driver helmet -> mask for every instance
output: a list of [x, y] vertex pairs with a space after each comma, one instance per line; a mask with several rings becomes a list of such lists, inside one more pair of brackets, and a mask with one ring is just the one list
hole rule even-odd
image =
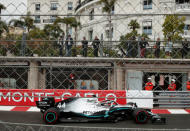
[[173, 82], [175, 82], [175, 79], [170, 80]]

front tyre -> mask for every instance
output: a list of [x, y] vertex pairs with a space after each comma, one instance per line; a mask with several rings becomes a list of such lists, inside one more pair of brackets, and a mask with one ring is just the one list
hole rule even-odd
[[53, 124], [57, 123], [59, 116], [59, 111], [55, 108], [51, 108], [46, 111], [45, 112], [43, 116], [45, 123], [49, 124]]
[[140, 109], [135, 109], [133, 113], [133, 117], [136, 123], [140, 124], [144, 124], [148, 122], [149, 118], [149, 115], [147, 111], [143, 109], [138, 108]]

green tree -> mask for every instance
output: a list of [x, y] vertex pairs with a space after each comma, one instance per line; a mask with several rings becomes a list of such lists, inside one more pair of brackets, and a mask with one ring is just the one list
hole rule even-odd
[[48, 38], [49, 39], [56, 39], [56, 41], [60, 34], [62, 34], [64, 32], [59, 25], [54, 23], [55, 24], [49, 24], [45, 25], [43, 31], [44, 29], [44, 32]]
[[44, 39], [44, 41], [47, 37], [47, 36], [44, 31], [45, 30], [40, 30], [39, 28], [35, 28], [29, 32], [29, 37], [35, 39]]
[[73, 19], [71, 23], [71, 27], [73, 27], [75, 31], [75, 35], [74, 39], [76, 42], [77, 38], [78, 27], [82, 26], [81, 25], [81, 23], [76, 20], [77, 19], [73, 17]]
[[108, 23], [109, 27], [109, 40], [111, 45], [112, 39], [112, 9], [113, 9], [116, 2], [116, 0], [100, 0], [100, 3], [103, 3], [104, 5], [102, 9], [102, 11], [107, 13], [108, 15], [108, 22], [109, 24]]
[[136, 21], [138, 20], [131, 20], [129, 24], [127, 25], [131, 28], [129, 29], [132, 29], [132, 31], [135, 31], [140, 28], [140, 26], [138, 22]]
[[8, 34], [9, 30], [8, 27], [6, 23], [0, 20], [0, 38], [1, 38], [4, 31], [6, 31]]
[[184, 23], [186, 19], [184, 16], [180, 17], [176, 15], [167, 15], [164, 22], [162, 26], [163, 29], [162, 29], [165, 39], [168, 39], [168, 37], [172, 37], [170, 38], [174, 41], [181, 40], [182, 38], [182, 36], [181, 36], [184, 32], [185, 23]]
[[[127, 35], [122, 35], [120, 38], [120, 44], [118, 45], [120, 49], [123, 48], [121, 49], [125, 49], [129, 48], [126, 43], [126, 41], [130, 40], [134, 40], [138, 37], [140, 36], [141, 37], [145, 37], [143, 38], [149, 39], [148, 35], [143, 33], [141, 34], [137, 33], [139, 32], [136, 30], [140, 28], [140, 24], [136, 21], [138, 20], [131, 20], [129, 24], [128, 25], [128, 26], [131, 30], [132, 31], [126, 34]], [[133, 41], [132, 43], [133, 45], [131, 50], [132, 54], [133, 57], [137, 57], [138, 51], [138, 47], [139, 49], [137, 41]]]
[[80, 22], [77, 21], [75, 17], [66, 17], [62, 19], [63, 18], [58, 17], [55, 21], [55, 24], [60, 23], [66, 24], [66, 37], [68, 34], [68, 30], [69, 26], [74, 28], [75, 30], [75, 39], [74, 37], [75, 41], [77, 38], [77, 34], [76, 36], [78, 28], [79, 27], [81, 26]]
[[16, 19], [12, 19], [9, 23], [9, 25], [13, 24], [14, 27], [17, 27], [26, 28], [26, 29], [29, 33], [31, 29], [35, 28], [34, 24], [34, 20], [31, 16], [30, 12], [28, 12], [26, 16], [23, 16], [19, 19], [21, 20]]

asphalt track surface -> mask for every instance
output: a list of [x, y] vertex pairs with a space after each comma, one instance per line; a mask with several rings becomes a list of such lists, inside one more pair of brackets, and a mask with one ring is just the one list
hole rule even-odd
[[[165, 115], [165, 114], [160, 115], [164, 117], [167, 119], [167, 123], [163, 125], [164, 124], [154, 124], [150, 123], [144, 124], [136, 124], [131, 120], [124, 121], [120, 121], [116, 123], [105, 122], [81, 123], [58, 123], [57, 126], [62, 126], [83, 127], [87, 127], [92, 128], [94, 127], [99, 128], [97, 127], [103, 128], [107, 128], [105, 127], [112, 128], [141, 128], [160, 129], [189, 129], [190, 131], [190, 115], [186, 114], [185, 115], [179, 114], [181, 115], [173, 114], [169, 114]], [[2, 111], [1, 113], [0, 111], [0, 122], [18, 123], [23, 124], [36, 124], [45, 125], [45, 124], [42, 119], [42, 114], [39, 112], [10, 112], [12, 111], [6, 112]]]

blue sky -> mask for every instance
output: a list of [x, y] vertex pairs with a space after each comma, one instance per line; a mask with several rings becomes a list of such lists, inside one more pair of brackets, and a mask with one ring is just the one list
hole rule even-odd
[[[21, 15], [22, 13], [22, 15], [26, 14], [27, 10], [27, 0], [0, 0], [0, 3], [4, 5], [5, 5], [6, 9], [7, 10], [3, 10], [2, 13], [3, 15], [7, 15], [9, 14], [13, 15], [15, 14], [19, 15], [17, 14]], [[14, 18], [15, 20], [15, 18], [19, 18], [21, 16], [2, 16], [2, 20], [7, 21], [8, 21]]]

